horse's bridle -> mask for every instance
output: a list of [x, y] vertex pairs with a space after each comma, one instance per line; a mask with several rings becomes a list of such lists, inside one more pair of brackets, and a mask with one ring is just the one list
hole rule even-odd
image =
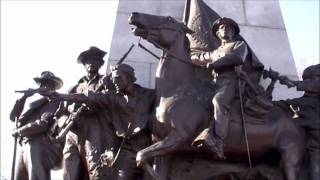
[[[175, 54], [170, 53], [170, 51], [166, 48], [159, 44], [155, 41], [147, 37], [150, 37], [150, 31], [154, 29], [163, 29], [177, 32], [177, 30], [173, 28], [170, 28], [161, 26], [156, 28], [151, 26], [150, 28], [147, 28], [147, 32], [146, 39], [152, 43], [156, 46], [160, 48], [160, 49], [164, 51], [163, 55], [159, 58], [164, 58], [170, 56], [177, 60], [179, 60], [181, 62], [192, 66], [199, 67], [199, 66], [192, 63], [193, 62], [186, 61], [183, 59], [174, 55]], [[175, 37], [175, 39], [177, 39], [178, 33], [183, 33], [183, 31], [181, 30], [179, 30]], [[140, 39], [141, 39], [140, 37], [139, 41], [140, 43]]]

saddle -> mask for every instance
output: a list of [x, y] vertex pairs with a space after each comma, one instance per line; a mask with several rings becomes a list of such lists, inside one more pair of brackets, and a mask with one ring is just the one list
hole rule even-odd
[[245, 100], [244, 105], [244, 111], [247, 115], [259, 118], [266, 116], [269, 112], [273, 105], [271, 100], [267, 99], [267, 97], [263, 95], [259, 95], [252, 97]]
[[[257, 124], [262, 125], [267, 123], [268, 121], [268, 114], [270, 111], [271, 107], [265, 108], [258, 106], [256, 106], [256, 102], [252, 100], [250, 101], [246, 101], [244, 107], [244, 112], [243, 117], [246, 123], [253, 124]], [[239, 100], [237, 100], [233, 102], [230, 108], [230, 122], [232, 122], [241, 123], [242, 119], [241, 109]]]

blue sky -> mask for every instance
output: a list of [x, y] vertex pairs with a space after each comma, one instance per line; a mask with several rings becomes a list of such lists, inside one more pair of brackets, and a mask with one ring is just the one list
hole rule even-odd
[[280, 5], [290, 43], [291, 48], [296, 64], [299, 74], [307, 66], [319, 63], [319, 0], [280, 0]]

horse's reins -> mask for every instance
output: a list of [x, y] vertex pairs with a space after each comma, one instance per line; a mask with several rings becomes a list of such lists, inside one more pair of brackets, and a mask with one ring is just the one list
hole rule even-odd
[[[138, 46], [140, 47], [155, 57], [162, 58], [168, 57], [170, 56], [177, 60], [179, 60], [181, 62], [192, 66], [199, 67], [199, 66], [192, 63], [193, 62], [186, 61], [183, 59], [174, 55], [175, 54], [170, 53], [170, 51], [166, 48], [154, 41], [147, 37], [150, 37], [150, 29], [156, 29], [152, 27], [148, 30], [147, 29], [147, 34], [146, 39], [156, 46], [163, 50], [165, 55], [163, 55], [160, 57], [157, 56], [152, 52], [145, 47], [140, 43], [141, 39], [141, 36], [139, 39]], [[177, 31], [176, 29], [164, 27], [159, 27], [162, 29], [170, 30], [173, 31]], [[178, 35], [177, 33], [175, 38], [175, 40]]]
[[[155, 57], [161, 59], [159, 58], [164, 58], [170, 56], [177, 60], [178, 60], [183, 63], [194, 66], [199, 67], [199, 66], [192, 63], [193, 62], [186, 61], [183, 59], [174, 55], [167, 49], [156, 42], [147, 37], [151, 36], [150, 35], [150, 30], [148, 30], [146, 39], [164, 51], [163, 55], [160, 57], [157, 56], [145, 47], [140, 43], [141, 37], [139, 39], [139, 47], [140, 47]], [[239, 92], [241, 104], [240, 103], [241, 109], [242, 124], [244, 129], [245, 138], [247, 153], [248, 157], [249, 167], [252, 168], [252, 165], [250, 152], [248, 140], [245, 123], [244, 116], [243, 101], [241, 91], [241, 83], [239, 78], [238, 82], [239, 88]], [[166, 30], [177, 31], [174, 29], [170, 28], [166, 28], [162, 27], [162, 29], [168, 29]], [[154, 29], [152, 26], [150, 29]], [[177, 33], [176, 38], [178, 35]]]

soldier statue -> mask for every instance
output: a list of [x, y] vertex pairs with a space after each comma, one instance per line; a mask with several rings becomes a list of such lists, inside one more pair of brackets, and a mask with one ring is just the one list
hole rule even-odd
[[[245, 62], [251, 51], [246, 43], [239, 35], [240, 30], [238, 24], [230, 18], [222, 17], [213, 22], [212, 29], [212, 34], [220, 40], [220, 46], [212, 52], [196, 52], [191, 54], [191, 59], [193, 63], [207, 68], [212, 70], [213, 78], [216, 89], [212, 102], [214, 110], [214, 125], [210, 125], [210, 129], [205, 129], [192, 144], [198, 146], [204, 143], [221, 158], [224, 158], [224, 139], [226, 138], [228, 131], [230, 115], [230, 107], [235, 98], [239, 96], [236, 92], [240, 90], [244, 91], [243, 85], [239, 85], [239, 78], [244, 79], [254, 93], [256, 106], [247, 106], [247, 112], [249, 113], [252, 107], [258, 107], [262, 106], [262, 108], [253, 110], [256, 112], [250, 114], [266, 114], [267, 110], [272, 107], [271, 101], [269, 102], [264, 96], [264, 89], [258, 84], [260, 79], [261, 73], [257, 73], [249, 72], [255, 75], [251, 77], [244, 70], [249, 64]], [[261, 63], [256, 60], [256, 64]], [[248, 100], [246, 103], [253, 102]], [[263, 67], [262, 63], [260, 66]]]
[[[212, 26], [212, 33], [220, 39], [221, 45], [215, 50], [211, 52], [204, 52], [193, 54], [190, 59], [196, 64], [205, 64], [207, 68], [213, 69], [215, 77], [214, 77], [217, 89], [216, 93], [213, 98], [212, 102], [214, 107], [214, 121], [215, 131], [214, 131], [216, 135], [209, 135], [205, 142], [219, 157], [224, 158], [224, 152], [223, 148], [224, 144], [224, 138], [226, 137], [228, 130], [229, 120], [228, 109], [236, 94], [237, 80], [237, 76], [234, 68], [242, 64], [248, 52], [248, 48], [245, 42], [236, 40], [236, 36], [239, 34], [240, 30], [236, 22], [231, 19], [227, 18], [220, 18], [215, 21]], [[212, 130], [206, 130], [209, 134], [213, 133]], [[211, 126], [210, 129], [214, 127]]]
[[[107, 179], [112, 176], [112, 169], [101, 162], [101, 158], [105, 152], [110, 152], [106, 154], [113, 155], [112, 149], [116, 143], [116, 137], [111, 124], [110, 114], [102, 108], [98, 106], [85, 107], [83, 111], [78, 111], [82, 105], [81, 103], [68, 103], [65, 109], [68, 111], [64, 113], [70, 117], [71, 119], [76, 113], [78, 117], [77, 121], [66, 135], [66, 141], [63, 153], [63, 160], [64, 164], [63, 169], [63, 175], [65, 180], [74, 180], [85, 179], [96, 180]], [[95, 92], [107, 90], [105, 85], [106, 77], [100, 74], [99, 75], [99, 70], [104, 63], [103, 57], [107, 53], [96, 47], [89, 47], [91, 48], [81, 53], [78, 58], [78, 63], [84, 66], [87, 74], [79, 80], [77, 84], [70, 90], [69, 94], [85, 94], [89, 91], [95, 91]]]
[[[48, 71], [42, 72], [40, 77], [34, 78], [35, 82], [39, 85], [39, 89], [31, 89], [24, 91], [24, 94], [21, 98], [17, 100], [11, 112], [10, 117], [11, 121], [17, 121], [18, 127], [14, 129], [12, 135], [19, 137], [19, 141], [22, 146], [15, 176], [16, 180], [51, 180], [50, 170], [56, 168], [60, 167], [62, 159], [62, 152], [63, 144], [58, 142], [54, 141], [52, 136], [55, 132], [57, 126], [57, 122], [54, 117], [59, 107], [60, 102], [54, 99], [39, 96], [37, 98], [35, 93], [40, 93], [43, 91], [54, 91], [62, 87], [63, 82], [60, 78], [55, 76], [52, 72]], [[29, 97], [36, 98], [33, 102], [28, 103]]]
[[151, 145], [151, 139], [149, 124], [149, 119], [151, 118], [155, 101], [155, 91], [150, 89], [144, 88], [139, 85], [134, 83], [136, 80], [134, 69], [129, 65], [123, 63], [112, 68], [112, 72], [111, 79], [116, 88], [116, 95], [112, 99], [104, 98], [105, 105], [111, 105], [113, 114], [113, 121], [117, 131], [117, 135], [123, 138], [122, 141], [123, 141], [121, 149], [119, 149], [119, 157], [117, 161], [117, 166], [118, 180], [130, 180], [147, 179], [146, 173], [141, 169], [136, 166], [136, 156], [139, 151]]
[[148, 121], [152, 116], [155, 98], [155, 94], [154, 90], [148, 89], [135, 84], [136, 79], [133, 68], [129, 65], [125, 64], [119, 64], [112, 68], [111, 78], [116, 90], [116, 93], [108, 91], [104, 93], [88, 91], [87, 96], [79, 94], [72, 94], [68, 95], [55, 93], [47, 95], [52, 96], [58, 99], [72, 102], [85, 103], [93, 107], [110, 109], [112, 113], [112, 120], [118, 136], [122, 138], [120, 148], [117, 152], [117, 159], [112, 160], [110, 159], [105, 159], [105, 164], [113, 165], [114, 160], [117, 171], [117, 180], [132, 180], [146, 178], [144, 171], [136, 166], [136, 156], [138, 151], [147, 147], [151, 144], [151, 138], [148, 126]]
[[298, 91], [304, 91], [304, 95], [301, 97], [287, 100], [287, 102], [291, 107], [295, 114], [294, 119], [305, 131], [307, 136], [307, 157], [309, 177], [311, 180], [315, 180], [319, 179], [320, 175], [320, 120], [320, 64], [307, 67], [303, 72], [302, 81], [291, 81], [296, 87]]

